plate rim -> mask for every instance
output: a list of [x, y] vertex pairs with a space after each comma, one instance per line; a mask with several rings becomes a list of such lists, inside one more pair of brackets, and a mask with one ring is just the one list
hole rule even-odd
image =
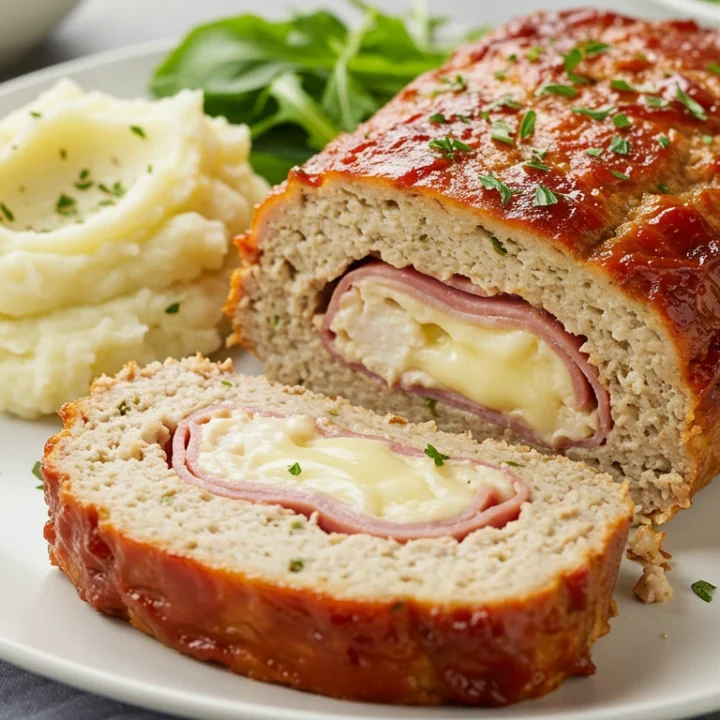
[[[77, 689], [162, 713], [172, 713], [180, 717], [206, 719], [208, 709], [218, 719], [276, 720], [279, 712], [288, 720], [315, 720], [334, 717], [340, 720], [367, 720], [367, 715], [356, 715], [349, 706], [347, 712], [324, 712], [313, 709], [285, 708], [279, 711], [275, 706], [243, 700], [241, 696], [231, 702], [217, 698], [211, 707], [199, 693], [176, 689], [170, 691], [163, 686], [143, 682], [74, 661], [0, 637], [0, 659], [30, 672], [68, 685]], [[30, 72], [0, 84], [0, 97], [91, 68], [113, 65], [166, 52], [178, 42], [177, 38], [166, 37], [82, 56]], [[677, 720], [720, 711], [720, 685], [715, 689], [696, 695], [680, 695], [670, 703], [661, 699], [653, 703], [638, 702], [620, 707], [588, 709], [582, 712], [583, 720], [657, 720]], [[446, 706], [434, 710], [447, 711], [447, 720], [456, 720], [467, 713], [484, 709]], [[577, 709], [563, 710], [555, 708], [542, 711], [538, 717], [554, 717], [570, 719], [577, 717]], [[367, 704], [379, 709], [374, 715], [375, 720], [395, 720], [391, 714], [393, 705]], [[707, 5], [700, 0], [653, 0], [668, 7]], [[720, 5], [711, 16], [720, 21]], [[423, 718], [423, 707], [417, 706], [417, 718]], [[441, 720], [436, 713], [432, 720]]]
[[705, 0], [652, 0], [653, 3], [676, 12], [686, 13], [696, 18], [700, 18], [705, 22], [711, 22], [716, 23], [720, 22], [720, 5], [715, 5]]

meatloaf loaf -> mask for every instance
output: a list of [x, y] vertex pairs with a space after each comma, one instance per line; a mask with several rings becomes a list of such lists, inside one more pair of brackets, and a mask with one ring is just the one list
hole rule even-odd
[[612, 592], [633, 509], [626, 487], [585, 465], [492, 441], [480, 445], [466, 435], [440, 433], [432, 422], [414, 426], [394, 415], [382, 417], [341, 400], [234, 374], [229, 363], [217, 365], [199, 357], [140, 368], [131, 364], [114, 379], [104, 377], [94, 383], [89, 397], [63, 407], [64, 429], [48, 442], [42, 466], [49, 517], [45, 531], [52, 562], [64, 570], [84, 600], [103, 613], [120, 616], [170, 646], [199, 659], [220, 662], [249, 677], [355, 700], [427, 704], [447, 702], [497, 706], [549, 692], [567, 676], [591, 674], [590, 645], [608, 630]]
[[720, 117], [720, 34], [685, 21], [648, 22], [594, 10], [574, 10], [520, 18], [457, 52], [443, 68], [419, 77], [358, 131], [341, 137], [289, 177], [256, 212], [251, 230], [236, 242], [246, 265], [235, 273], [228, 307], [235, 324], [234, 340], [250, 346], [266, 362], [268, 376], [420, 422], [433, 418], [441, 428], [557, 450], [620, 478], [628, 477], [640, 520], [664, 523], [718, 471], [720, 456], [720, 188], [717, 181]]

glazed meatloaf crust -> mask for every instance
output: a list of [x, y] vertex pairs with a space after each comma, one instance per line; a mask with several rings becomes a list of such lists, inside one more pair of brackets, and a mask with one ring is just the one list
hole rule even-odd
[[[664, 523], [716, 474], [719, 465], [720, 193], [716, 179], [720, 96], [720, 34], [683, 21], [653, 23], [591, 9], [521, 17], [456, 53], [444, 68], [421, 76], [354, 134], [344, 135], [290, 176], [256, 212], [251, 230], [236, 242], [246, 265], [235, 273], [228, 308], [235, 322], [235, 340], [255, 349], [271, 378], [330, 394], [341, 393], [355, 403], [420, 421], [434, 417], [441, 428], [563, 451], [619, 478], [628, 477], [640, 520]], [[480, 350], [475, 364], [439, 356], [438, 347], [482, 324], [522, 332], [527, 351], [499, 349], [492, 368], [481, 355], [490, 347], [470, 338]], [[536, 393], [545, 393], [529, 411], [522, 404]], [[554, 402], [558, 409], [551, 418], [541, 416]]]
[[[591, 674], [590, 645], [608, 630], [613, 588], [632, 513], [627, 487], [585, 465], [492, 441], [480, 445], [466, 435], [439, 433], [432, 422], [414, 426], [395, 416], [381, 417], [340, 400], [233, 374], [229, 363], [218, 365], [199, 358], [140, 367], [130, 365], [114, 379], [103, 377], [94, 383], [89, 397], [63, 407], [64, 429], [48, 442], [42, 466], [49, 517], [45, 531], [52, 562], [66, 573], [82, 598], [103, 613], [119, 616], [173, 648], [202, 660], [217, 661], [249, 677], [344, 698], [384, 702], [428, 704], [447, 702], [500, 705], [549, 692], [567, 676]], [[196, 436], [252, 413], [261, 422], [285, 419], [314, 424], [326, 438], [371, 438], [434, 473], [479, 466], [512, 479], [514, 491], [475, 529], [431, 536], [437, 521], [413, 530], [414, 537], [393, 538], [376, 520], [333, 532], [319, 499], [317, 512], [290, 499], [291, 491], [275, 486], [276, 498], [260, 501], [249, 477], [211, 476], [201, 466], [202, 447]], [[294, 452], [278, 461], [288, 482], [301, 481], [312, 469], [309, 460], [293, 466]], [[267, 435], [244, 444], [246, 454], [272, 438]], [[433, 445], [435, 461], [422, 450]]]

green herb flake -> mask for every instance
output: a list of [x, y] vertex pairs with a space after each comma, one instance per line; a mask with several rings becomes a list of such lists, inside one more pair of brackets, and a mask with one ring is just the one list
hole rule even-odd
[[707, 65], [707, 70], [715, 74], [720, 74], [720, 65], [716, 62], [712, 62]]
[[84, 181], [77, 181], [74, 183], [74, 187], [79, 190], [83, 191], [89, 189], [94, 184], [92, 180], [86, 180]]
[[490, 239], [494, 249], [497, 254], [504, 256], [508, 254], [507, 250], [503, 243], [494, 235], [490, 233]]
[[130, 411], [130, 406], [125, 399], [118, 406], [118, 410], [121, 416], [123, 416], [127, 415]]
[[712, 144], [713, 141], [713, 137], [709, 135], [702, 135], [702, 140], [704, 144], [708, 145]]
[[569, 97], [574, 97], [577, 95], [577, 91], [573, 86], [561, 84], [549, 84], [542, 87], [540, 91], [540, 95], [553, 95]]
[[563, 56], [564, 66], [565, 70], [568, 75], [572, 74], [574, 69], [581, 63], [584, 57], [583, 53], [580, 48], [576, 47]]
[[630, 176], [626, 174], [619, 171], [614, 170], [610, 170], [611, 174], [617, 178], [624, 181], [628, 181], [630, 180]]
[[529, 137], [534, 133], [537, 114], [534, 109], [527, 110], [522, 119], [519, 128], [519, 135], [521, 139], [525, 139]]
[[497, 120], [492, 124], [491, 135], [491, 139], [505, 144], [512, 145], [514, 144], [514, 140], [511, 134], [512, 129], [508, 124], [501, 120]]
[[296, 476], [300, 475], [302, 471], [301, 467], [297, 461], [293, 464], [288, 466], [288, 471], [291, 475]]
[[147, 170], [148, 174], [152, 174], [153, 172], [153, 166], [154, 165], [150, 164], [147, 166]]
[[505, 460], [501, 463], [512, 467], [517, 467], [521, 468], [526, 466], [525, 465], [512, 461]]
[[445, 92], [457, 92], [466, 90], [468, 86], [466, 78], [458, 73], [453, 79], [446, 77], [441, 77], [440, 82], [445, 86], [435, 90], [433, 94], [437, 94]]
[[36, 461], [33, 466], [32, 470], [32, 474], [38, 479], [42, 481], [43, 479], [41, 472], [41, 461]]
[[645, 95], [644, 98], [645, 101], [648, 106], [658, 108], [664, 108], [669, 105], [669, 101], [662, 97], [654, 95]]
[[120, 198], [124, 196], [127, 192], [120, 181], [116, 181], [113, 185], [110, 191], [115, 196]]
[[303, 570], [305, 565], [304, 560], [296, 558], [291, 560], [290, 561], [288, 567], [289, 571], [293, 573], [299, 572]]
[[533, 204], [539, 207], [550, 206], [558, 203], [558, 197], [551, 189], [541, 184], [536, 187], [536, 192]]
[[691, 588], [696, 595], [705, 602], [708, 603], [712, 602], [714, 592], [717, 588], [709, 582], [702, 580], [694, 582], [691, 586]]
[[552, 168], [544, 163], [537, 157], [533, 157], [531, 160], [524, 163], [524, 167], [538, 170], [544, 172], [550, 172]]
[[658, 191], [662, 194], [671, 194], [669, 187], [665, 184], [662, 183], [658, 185]]
[[42, 114], [40, 112], [34, 111], [30, 111], [30, 115], [34, 118], [39, 119], [37, 118], [42, 118]]
[[5, 218], [9, 222], [14, 222], [15, 218], [13, 213], [4, 203], [0, 203], [0, 211]]
[[296, 520], [292, 522], [291, 527], [292, 530], [300, 530], [304, 529], [305, 525], [306, 524], [302, 521], [300, 520]]
[[114, 206], [115, 202], [114, 201], [109, 199], [101, 200], [98, 204], [99, 207], [105, 207]]
[[623, 113], [619, 113], [613, 116], [612, 121], [615, 126], [620, 129], [629, 127], [632, 125], [632, 121]]
[[664, 134], [660, 134], [656, 136], [657, 142], [665, 149], [669, 148], [671, 143], [669, 137]]
[[457, 113], [456, 116], [461, 122], [466, 123], [470, 123], [471, 119], [469, 115]]
[[518, 110], [523, 106], [516, 100], [515, 100], [513, 95], [507, 94], [495, 100], [485, 107], [485, 111], [490, 111], [504, 107], [513, 110]]
[[424, 451], [425, 455], [432, 459], [434, 462], [435, 466], [439, 467], [443, 466], [445, 460], [449, 460], [450, 456], [440, 453], [433, 445], [428, 443], [428, 444]]
[[603, 152], [603, 148], [590, 148], [585, 151], [585, 154], [596, 158], [601, 156]]
[[171, 315], [177, 314], [179, 312], [181, 304], [180, 302], [176, 302], [166, 307], [165, 312], [166, 314]]
[[440, 113], [436, 113], [432, 115], [429, 118], [432, 123], [439, 124], [447, 124], [448, 121], [444, 114]]
[[56, 203], [55, 209], [58, 214], [65, 216], [71, 216], [77, 214], [76, 201], [75, 199], [63, 193], [59, 197]]
[[277, 314], [275, 314], [272, 319], [272, 323], [273, 327], [278, 327], [278, 326], [280, 322], [280, 316]]
[[143, 139], [147, 139], [147, 136], [144, 129], [142, 127], [135, 125], [131, 125], [130, 127], [130, 131]]
[[613, 79], [610, 83], [611, 88], [619, 91], [628, 92], [637, 92], [635, 88], [626, 81], [622, 79]]
[[687, 109], [695, 118], [701, 121], [707, 121], [707, 114], [702, 105], [692, 98], [677, 84], [676, 97]]
[[529, 49], [526, 55], [527, 59], [531, 62], [537, 62], [544, 52], [544, 47], [539, 45], [535, 45]]
[[499, 80], [503, 80], [507, 77], [506, 76], [507, 69], [503, 70], [494, 72], [494, 77]]
[[425, 405], [428, 409], [433, 417], [437, 417], [436, 407], [437, 405], [437, 400], [432, 398], [424, 398]]
[[584, 52], [585, 56], [590, 57], [605, 53], [612, 49], [612, 45], [603, 42], [595, 41], [589, 41], [580, 46], [583, 52]]
[[519, 192], [519, 191], [509, 187], [492, 174], [489, 174], [480, 176], [480, 180], [485, 189], [491, 190], [495, 190], [500, 193], [502, 205], [507, 205], [513, 195]]
[[473, 152], [473, 148], [454, 137], [448, 135], [443, 138], [436, 138], [427, 143], [431, 149], [441, 153], [449, 161], [454, 162], [456, 152]]
[[611, 140], [609, 148], [611, 151], [621, 155], [628, 155], [631, 149], [631, 144], [629, 140], [618, 135], [614, 135]]
[[571, 112], [585, 116], [597, 121], [604, 121], [612, 113], [617, 109], [613, 106], [603, 109], [595, 109], [583, 107], [573, 107]]
[[226, 380], [221, 380], [221, 384], [222, 384], [228, 387], [232, 387], [232, 383], [230, 381]]
[[68, 153], [66, 149], [62, 148], [60, 149], [59, 150], [59, 155], [61, 159], [62, 160], [66, 160], [68, 156]]

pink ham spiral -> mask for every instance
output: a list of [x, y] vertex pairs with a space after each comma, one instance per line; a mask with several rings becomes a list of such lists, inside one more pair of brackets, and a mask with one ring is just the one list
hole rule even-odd
[[[551, 347], [563, 361], [570, 374], [575, 392], [577, 410], [589, 410], [597, 406], [599, 427], [595, 434], [581, 441], [562, 440], [553, 448], [561, 451], [570, 447], [593, 447], [604, 442], [612, 426], [609, 394], [599, 381], [597, 370], [588, 361], [587, 355], [580, 350], [585, 339], [568, 333], [558, 320], [548, 313], [534, 307], [521, 298], [503, 294], [491, 296], [468, 279], [455, 275], [446, 284], [408, 267], [399, 269], [380, 261], [372, 261], [346, 274], [339, 282], [332, 295], [321, 330], [321, 337], [326, 347], [335, 357], [346, 365], [384, 383], [384, 379], [368, 370], [363, 364], [347, 361], [334, 346], [335, 335], [331, 327], [342, 297], [358, 281], [370, 279], [394, 288], [427, 304], [432, 305], [468, 322], [488, 327], [516, 328], [534, 333]], [[455, 391], [400, 384], [403, 389], [447, 404], [477, 415], [487, 422], [510, 429], [517, 435], [539, 446], [549, 445], [522, 421], [478, 404]]]
[[[481, 488], [461, 513], [438, 521], [405, 523], [386, 521], [357, 512], [345, 503], [325, 493], [285, 487], [276, 483], [246, 482], [234, 482], [202, 471], [198, 466], [198, 458], [202, 426], [220, 413], [234, 409], [230, 406], [216, 405], [197, 411], [179, 423], [172, 440], [172, 467], [181, 479], [216, 494], [235, 499], [279, 505], [309, 517], [316, 512], [319, 526], [326, 531], [349, 534], [360, 533], [394, 539], [401, 542], [422, 538], [453, 537], [460, 540], [472, 532], [484, 527], [501, 527], [518, 517], [522, 504], [530, 499], [530, 489], [527, 483], [514, 471], [470, 458], [451, 458], [455, 460], [467, 460], [473, 464], [501, 471], [511, 480], [516, 495], [502, 502], [492, 488]], [[414, 448], [393, 443], [379, 436], [363, 435], [331, 426], [320, 425], [315, 421], [317, 432], [324, 437], [356, 437], [387, 442], [395, 453], [414, 456], [423, 456], [423, 452]], [[284, 417], [283, 415], [252, 408], [238, 408], [259, 416]]]

